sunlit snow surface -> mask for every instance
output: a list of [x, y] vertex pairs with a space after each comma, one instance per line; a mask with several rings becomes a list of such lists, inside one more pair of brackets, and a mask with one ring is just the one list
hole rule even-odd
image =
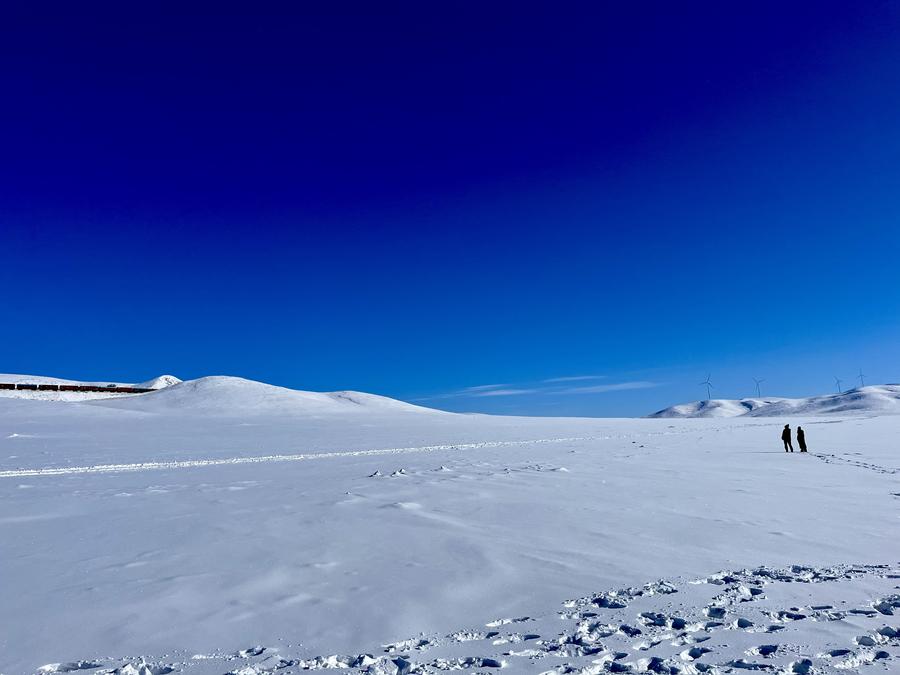
[[[0, 673], [83, 672], [224, 674], [293, 673], [309, 668], [336, 667], [379, 673], [466, 671], [543, 672], [883, 672], [900, 667], [900, 501], [899, 416], [612, 420], [512, 418], [438, 413], [368, 395], [313, 395], [227, 379], [112, 400], [77, 403], [0, 398]], [[785, 454], [779, 435], [785, 421], [805, 426], [811, 454]]]

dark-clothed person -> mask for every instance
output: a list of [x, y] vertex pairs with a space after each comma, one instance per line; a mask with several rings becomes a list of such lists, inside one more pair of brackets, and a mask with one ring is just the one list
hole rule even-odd
[[798, 426], [796, 434], [797, 436], [798, 444], [800, 448], [800, 452], [807, 452], [807, 447], [805, 437], [805, 433], [802, 427]]
[[786, 424], [784, 428], [781, 436], [784, 444], [785, 452], [794, 452], [792, 446], [790, 425]]

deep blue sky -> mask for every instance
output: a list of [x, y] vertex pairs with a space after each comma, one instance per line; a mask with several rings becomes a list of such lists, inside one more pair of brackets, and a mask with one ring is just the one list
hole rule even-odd
[[837, 374], [849, 383], [860, 367], [872, 382], [900, 381], [900, 10], [896, 3], [720, 3], [544, 3], [541, 9], [523, 9], [522, 3], [417, 3], [311, 10], [302, 3], [239, 12], [216, 5], [187, 13], [178, 5], [100, 9], [100, 5], [5, 11], [0, 44], [0, 311], [0, 371], [90, 379], [140, 380], [168, 371], [184, 378], [227, 373], [307, 390], [359, 389], [461, 410], [539, 414], [643, 414], [668, 404], [702, 397], [697, 383], [710, 371], [720, 397], [752, 394], [752, 376], [767, 378], [763, 394], [802, 395], [829, 391]]

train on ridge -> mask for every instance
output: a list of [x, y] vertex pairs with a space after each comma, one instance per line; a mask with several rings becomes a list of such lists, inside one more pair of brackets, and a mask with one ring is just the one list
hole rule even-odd
[[123, 386], [111, 384], [105, 386], [99, 385], [67, 384], [41, 384], [19, 383], [0, 383], [0, 390], [34, 391], [51, 392], [90, 392], [94, 393], [127, 394], [148, 393], [156, 389], [130, 386]]

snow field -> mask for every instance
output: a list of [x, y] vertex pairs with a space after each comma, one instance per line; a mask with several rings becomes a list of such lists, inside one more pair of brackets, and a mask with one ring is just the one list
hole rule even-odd
[[230, 394], [231, 401], [169, 409], [83, 403], [0, 400], [0, 570], [4, 609], [0, 623], [0, 673], [71, 672], [253, 674], [328, 668], [391, 674], [459, 671], [720, 673], [753, 670], [792, 673], [884, 672], [900, 666], [898, 587], [898, 417], [802, 418], [812, 453], [785, 455], [779, 439], [784, 419], [656, 420], [531, 419], [354, 409], [325, 415], [313, 410], [287, 415]]

